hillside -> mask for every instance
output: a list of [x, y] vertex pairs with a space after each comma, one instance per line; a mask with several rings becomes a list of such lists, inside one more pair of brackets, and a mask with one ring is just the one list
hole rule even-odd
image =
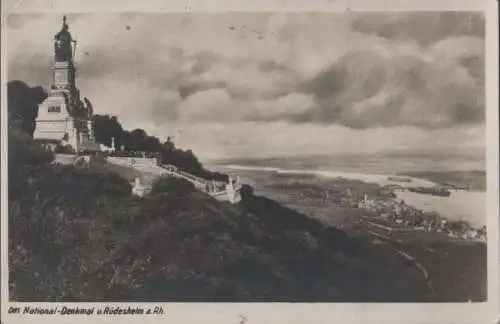
[[91, 158], [89, 165], [94, 171], [105, 173], [116, 173], [131, 183], [137, 178], [141, 179], [140, 180], [141, 184], [148, 186], [152, 184], [157, 175], [149, 172], [141, 171], [136, 169], [123, 166], [111, 163], [107, 163], [104, 158]]
[[[216, 301], [422, 301], [432, 298], [419, 271], [387, 248], [376, 246], [360, 238], [350, 238], [343, 231], [327, 227], [316, 221], [262, 197], [254, 197], [248, 187], [243, 193], [243, 201], [238, 206], [221, 203], [199, 192], [180, 192], [170, 191], [143, 198], [132, 198], [130, 184], [116, 173], [90, 168], [50, 165], [50, 158], [24, 137], [25, 145], [9, 146], [9, 159], [20, 162], [11, 166], [9, 224], [10, 297], [17, 301], [169, 301], [193, 300]], [[10, 140], [15, 142], [19, 138], [11, 133]]]
[[[244, 187], [242, 202], [236, 205], [221, 203], [180, 183], [157, 187], [153, 195], [142, 198], [132, 197], [130, 180], [141, 174], [130, 169], [107, 165], [98, 161], [87, 166], [60, 166], [51, 164], [55, 156], [40, 147], [31, 138], [33, 110], [41, 96], [35, 96], [26, 103], [20, 94], [9, 108], [9, 282], [10, 298], [15, 301], [34, 302], [55, 301], [266, 301], [338, 302], [444, 301], [484, 300], [484, 281], [477, 268], [466, 266], [471, 256], [484, 257], [484, 246], [459, 246], [443, 243], [439, 247], [444, 254], [429, 255], [419, 241], [401, 248], [417, 256], [437, 281], [431, 288], [417, 264], [398, 254], [394, 246], [375, 241], [361, 229], [352, 229], [347, 233], [285, 207], [270, 199], [253, 195], [251, 187]], [[183, 169], [214, 177], [224, 177], [203, 168], [192, 152], [176, 149], [170, 145], [164, 145], [162, 159], [175, 162]], [[152, 139], [139, 131], [134, 133], [146, 141]], [[136, 138], [128, 144], [141, 145]]]

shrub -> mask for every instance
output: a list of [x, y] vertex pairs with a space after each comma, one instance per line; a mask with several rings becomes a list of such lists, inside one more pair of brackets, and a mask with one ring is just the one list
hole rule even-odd
[[51, 163], [55, 156], [49, 151], [45, 149], [33, 141], [31, 137], [25, 133], [14, 129], [9, 129], [8, 139], [9, 143], [9, 167], [18, 167], [26, 165], [35, 166]]
[[58, 145], [55, 150], [55, 153], [62, 154], [74, 154], [75, 152], [75, 151], [71, 145]]
[[14, 129], [9, 129], [8, 139], [9, 143], [8, 150], [8, 161], [9, 187], [8, 185], [9, 195], [22, 195], [27, 182], [26, 174], [32, 169], [45, 166], [49, 164], [53, 161], [54, 157], [52, 153], [36, 144], [29, 135], [21, 131]]
[[240, 192], [242, 199], [245, 199], [253, 197], [254, 193], [254, 189], [249, 185], [247, 184], [245, 184], [241, 186]]
[[89, 165], [92, 166], [97, 165], [95, 166], [100, 166], [106, 164], [106, 159], [104, 156], [100, 155], [96, 155], [94, 156], [90, 156]]
[[38, 104], [42, 102], [47, 97], [47, 93], [40, 87], [31, 87], [21, 81], [16, 80], [8, 83], [7, 86], [8, 108], [8, 115], [9, 125], [24, 132], [30, 136], [32, 136], [35, 128], [35, 119], [38, 113]]
[[112, 196], [119, 197], [127, 197], [131, 195], [132, 191], [132, 186], [125, 178], [121, 177], [118, 173], [111, 172], [109, 173], [105, 173], [98, 176], [94, 184], [94, 188], [102, 195]]
[[153, 182], [151, 194], [156, 195], [164, 193], [172, 194], [180, 196], [186, 196], [195, 191], [194, 185], [190, 182], [186, 180], [180, 178], [170, 177], [160, 177]]

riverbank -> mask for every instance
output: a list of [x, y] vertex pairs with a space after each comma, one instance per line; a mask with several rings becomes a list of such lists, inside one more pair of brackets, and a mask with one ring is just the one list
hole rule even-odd
[[[200, 192], [186, 192], [172, 188], [166, 192], [138, 198], [131, 195], [130, 183], [116, 173], [92, 167], [62, 166], [47, 164], [15, 173], [10, 178], [9, 239], [9, 285], [11, 299], [17, 301], [77, 301], [96, 302], [112, 299], [116, 301], [145, 300], [152, 301], [305, 302], [445, 302], [484, 301], [486, 297], [485, 245], [468, 242], [456, 244], [430, 233], [388, 234], [381, 219], [365, 219], [368, 214], [357, 206], [350, 206], [350, 197], [358, 199], [361, 192], [388, 198], [391, 193], [378, 190], [379, 186], [359, 181], [337, 179], [333, 183], [320, 182], [312, 175], [299, 176], [261, 174], [263, 187], [258, 188], [274, 193], [275, 199], [242, 188], [242, 201], [234, 205], [219, 202]], [[299, 212], [281, 202], [284, 192], [305, 211]], [[323, 207], [323, 220], [317, 207]], [[325, 226], [329, 222], [340, 226]]]
[[469, 223], [472, 227], [479, 228], [485, 226], [487, 213], [486, 206], [486, 194], [483, 192], [463, 191], [451, 192], [450, 197], [443, 197], [419, 194], [407, 191], [396, 191], [396, 196], [407, 204], [428, 213], [434, 212], [451, 221], [461, 221]]
[[[320, 184], [327, 189], [329, 183], [344, 179], [354, 181], [359, 181], [380, 186], [402, 186], [406, 188], [423, 187], [435, 187], [447, 181], [443, 174], [440, 178], [440, 184], [427, 179], [418, 178], [408, 175], [403, 176], [410, 182], [402, 182], [391, 180], [391, 175], [379, 174], [369, 174], [358, 172], [350, 172], [315, 170], [283, 169], [283, 168], [240, 165], [215, 165], [211, 167], [226, 172], [231, 172], [238, 175], [243, 179], [257, 188], [262, 187], [259, 183], [264, 184], [269, 181], [261, 176], [265, 174], [279, 177], [302, 178], [306, 176], [314, 178], [316, 183]], [[476, 228], [480, 228], [486, 225], [486, 192], [474, 190], [469, 191], [461, 190], [450, 190], [450, 197], [440, 197], [427, 194], [421, 194], [404, 191], [395, 191], [399, 198], [404, 200], [406, 204], [428, 213], [434, 212], [451, 221], [461, 221], [469, 223]], [[471, 177], [469, 171], [446, 171], [445, 174], [453, 174], [455, 178], [450, 178], [448, 182], [455, 182], [459, 178], [463, 180], [468, 176], [458, 177], [459, 172], [463, 172]], [[477, 183], [482, 183], [484, 179], [479, 172], [479, 179], [474, 180], [476, 184], [471, 186], [477, 188]], [[262, 194], [269, 194], [268, 190], [264, 190]], [[466, 184], [473, 183], [470, 179]], [[432, 173], [437, 177], [437, 171]]]
[[426, 179], [435, 183], [442, 184], [459, 184], [463, 185], [466, 184], [469, 190], [479, 192], [486, 192], [486, 171], [482, 170], [458, 170], [446, 171], [442, 170], [438, 171], [408, 171], [400, 172], [401, 176], [402, 175], [408, 176], [416, 178]]
[[[222, 203], [199, 191], [189, 191], [173, 186], [140, 198], [132, 196], [130, 184], [116, 173], [100, 169], [46, 164], [27, 168], [10, 180], [9, 223], [9, 287], [11, 300], [19, 302], [96, 302], [111, 300], [123, 302], [132, 301], [178, 302], [185, 301], [221, 302], [425, 302], [446, 297], [426, 287], [426, 279], [391, 247], [371, 244], [370, 238], [352, 237], [342, 230], [326, 226], [312, 218], [288, 208], [271, 199], [254, 195], [248, 186], [242, 193], [244, 199], [236, 205]], [[465, 295], [454, 295], [453, 300], [482, 299], [482, 295], [469, 292]]]
[[[265, 196], [303, 214], [320, 221], [324, 224], [345, 231], [349, 236], [365, 240], [382, 249], [388, 249], [384, 258], [368, 254], [364, 257], [384, 267], [390, 266], [391, 262], [386, 256], [404, 258], [413, 269], [417, 271], [420, 278], [424, 278], [428, 289], [436, 292], [435, 301], [457, 301], [457, 296], [470, 296], [467, 300], [477, 301], [486, 296], [486, 242], [457, 235], [453, 236], [444, 230], [435, 230], [431, 224], [406, 224], [402, 221], [390, 218], [389, 213], [383, 214], [375, 210], [368, 210], [360, 205], [366, 192], [368, 200], [375, 199], [390, 210], [394, 203], [394, 196], [391, 190], [387, 190], [378, 184], [344, 178], [328, 178], [312, 174], [296, 174], [268, 171], [233, 169], [229, 173], [240, 176], [241, 180], [254, 186], [257, 195]], [[436, 216], [431, 213], [429, 217]]]

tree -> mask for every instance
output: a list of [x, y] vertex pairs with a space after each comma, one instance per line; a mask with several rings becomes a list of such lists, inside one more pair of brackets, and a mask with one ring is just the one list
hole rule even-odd
[[8, 109], [9, 125], [25, 132], [31, 136], [33, 136], [36, 118], [38, 114], [38, 106], [47, 96], [47, 94], [43, 88], [38, 86], [36, 87], [30, 87], [22, 81], [10, 81], [7, 86], [8, 104]]
[[[191, 150], [183, 150], [176, 147], [170, 137], [163, 144], [158, 137], [148, 135], [146, 131], [142, 129], [135, 129], [129, 132], [124, 130], [116, 116], [104, 115], [93, 115], [92, 119], [94, 134], [96, 142], [111, 147], [113, 137], [115, 140], [115, 148], [119, 149], [123, 146], [126, 151], [135, 151], [159, 154], [160, 158], [162, 164], [170, 164], [194, 175], [208, 180], [227, 181], [227, 176], [223, 174], [208, 172], [203, 166]], [[8, 99], [9, 125], [26, 133], [32, 137], [35, 127], [35, 122], [38, 112], [38, 105], [47, 97], [47, 93], [40, 87], [30, 87], [21, 81], [13, 81], [8, 83]], [[85, 98], [83, 100], [88, 109], [93, 110], [93, 106], [89, 99]]]
[[93, 115], [93, 121], [94, 135], [97, 142], [105, 145], [109, 147], [112, 145], [112, 138], [115, 138], [115, 145], [118, 149], [124, 143], [125, 139], [125, 133], [121, 125], [117, 120], [116, 116], [102, 115]]
[[128, 150], [135, 151], [147, 151], [147, 147], [145, 147], [147, 137], [147, 133], [142, 129], [134, 129], [131, 133], [130, 131], [129, 141], [127, 147]]
[[151, 194], [156, 195], [164, 193], [171, 194], [178, 196], [185, 196], [195, 191], [194, 185], [190, 182], [186, 180], [178, 178], [172, 177], [160, 177], [153, 182]]
[[30, 170], [45, 166], [51, 163], [55, 156], [50, 152], [34, 142], [30, 135], [20, 129], [11, 128], [8, 133], [8, 162], [8, 180], [9, 184], [8, 188], [10, 197], [11, 196], [23, 195], [25, 186], [27, 181], [27, 175]]

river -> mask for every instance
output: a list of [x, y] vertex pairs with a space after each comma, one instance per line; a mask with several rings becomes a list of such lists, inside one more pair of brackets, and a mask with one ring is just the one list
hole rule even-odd
[[[406, 191], [395, 190], [397, 197], [403, 199], [407, 205], [429, 212], [436, 212], [440, 215], [450, 220], [463, 220], [468, 222], [475, 227], [481, 227], [486, 225], [486, 191], [452, 191], [450, 197], [442, 197]], [[413, 177], [409, 177], [412, 181], [408, 183], [401, 183], [388, 180], [388, 174], [375, 174], [359, 172], [347, 172], [324, 170], [311, 170], [289, 169], [274, 167], [269, 167], [238, 165], [226, 165], [221, 168], [228, 170], [265, 171], [291, 175], [312, 174], [328, 178], [337, 178], [342, 177], [348, 179], [352, 179], [381, 184], [382, 186], [390, 184], [399, 184], [405, 187], [414, 186], [431, 187], [437, 184], [428, 180]]]

